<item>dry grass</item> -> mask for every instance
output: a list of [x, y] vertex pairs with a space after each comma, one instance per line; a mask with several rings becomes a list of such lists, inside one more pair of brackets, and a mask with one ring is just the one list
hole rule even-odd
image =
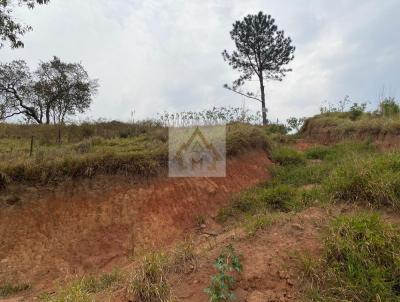
[[355, 120], [351, 120], [348, 113], [344, 112], [332, 112], [315, 116], [306, 121], [301, 131], [303, 135], [320, 139], [325, 139], [332, 142], [339, 141], [343, 139], [350, 139], [354, 138], [359, 139], [377, 139], [386, 135], [400, 135], [400, 116], [397, 115], [389, 117], [370, 113], [365, 113], [359, 118]]
[[[45, 184], [71, 178], [84, 177], [92, 177], [99, 174], [121, 174], [125, 176], [151, 177], [165, 171], [168, 164], [168, 129], [154, 123], [126, 124], [115, 122], [106, 123], [88, 124], [65, 126], [61, 129], [61, 143], [57, 142], [58, 128], [52, 125], [20, 125], [0, 124], [0, 189], [5, 187], [9, 182], [22, 183], [27, 182]], [[227, 126], [227, 152], [228, 156], [239, 154], [249, 149], [258, 148], [269, 150], [269, 145], [266, 133], [262, 127], [246, 124], [233, 124]], [[30, 155], [31, 138], [32, 134], [34, 138], [33, 151]]]

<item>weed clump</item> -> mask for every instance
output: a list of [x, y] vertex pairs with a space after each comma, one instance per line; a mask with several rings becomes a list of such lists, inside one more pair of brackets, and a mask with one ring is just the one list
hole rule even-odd
[[25, 283], [19, 284], [14, 285], [10, 283], [6, 283], [4, 284], [0, 284], [0, 297], [4, 298], [9, 296], [14, 295], [27, 290], [30, 288], [30, 285]]
[[170, 265], [169, 259], [166, 253], [158, 252], [153, 252], [144, 256], [139, 265], [132, 275], [128, 290], [128, 294], [140, 301], [147, 302], [154, 302], [159, 301], [164, 302], [173, 301], [173, 298], [171, 288], [167, 280], [167, 275]]
[[105, 273], [97, 277], [95, 276], [88, 276], [80, 278], [72, 282], [65, 287], [58, 290], [55, 295], [47, 294], [43, 294], [39, 297], [41, 301], [52, 302], [94, 302], [92, 295], [106, 290], [111, 288], [120, 283], [123, 279], [122, 274], [118, 271], [114, 271], [110, 273]]
[[278, 147], [273, 150], [272, 155], [272, 160], [280, 165], [284, 166], [305, 164], [305, 159], [303, 154], [291, 148], [285, 147]]

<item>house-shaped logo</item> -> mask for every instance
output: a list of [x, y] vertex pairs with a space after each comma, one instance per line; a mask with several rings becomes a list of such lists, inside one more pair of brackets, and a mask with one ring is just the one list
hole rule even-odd
[[[191, 132], [185, 132], [184, 137], [178, 136], [182, 139], [178, 142], [173, 150], [173, 154], [170, 154], [170, 176], [181, 176], [210, 177], [214, 176], [218, 177], [225, 176], [225, 155], [224, 151], [225, 145], [225, 137], [218, 137], [219, 133], [215, 131], [205, 130], [199, 127], [191, 128]], [[223, 139], [223, 149], [220, 143]], [[210, 140], [212, 136], [213, 141]]]

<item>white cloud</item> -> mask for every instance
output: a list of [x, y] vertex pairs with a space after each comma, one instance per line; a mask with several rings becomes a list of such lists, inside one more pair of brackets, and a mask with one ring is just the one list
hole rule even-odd
[[[233, 22], [247, 14], [262, 10], [273, 15], [279, 27], [292, 37], [297, 48], [295, 61], [291, 64], [293, 71], [283, 82], [268, 83], [267, 92], [270, 118], [283, 120], [292, 115], [301, 116], [317, 113], [320, 105], [324, 100], [335, 101], [348, 94], [358, 100], [376, 101], [377, 92], [385, 85], [392, 93], [400, 83], [398, 74], [400, 43], [398, 37], [400, 4], [397, 0], [375, 1], [305, 1], [251, 0], [247, 1], [207, 0], [200, 1], [168, 0], [113, 0], [52, 0], [51, 4], [31, 11], [21, 9], [18, 13], [20, 19], [33, 26], [34, 31], [25, 36], [26, 49], [18, 50], [0, 49], [2, 62], [22, 57], [34, 68], [40, 60], [47, 60], [56, 55], [67, 61], [81, 61], [92, 77], [100, 79], [101, 88], [89, 114], [93, 118], [102, 117], [127, 120], [133, 108], [141, 119], [166, 110], [202, 109], [216, 105], [242, 105], [243, 98], [221, 88], [223, 84], [236, 78], [237, 74], [222, 60], [221, 51], [234, 47], [228, 35]], [[248, 107], [258, 110], [258, 104], [247, 100]]]

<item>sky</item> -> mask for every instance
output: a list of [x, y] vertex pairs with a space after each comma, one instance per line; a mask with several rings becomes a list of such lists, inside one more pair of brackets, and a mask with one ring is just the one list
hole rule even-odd
[[[281, 82], [266, 82], [266, 94], [269, 119], [283, 121], [292, 116], [300, 117], [317, 114], [326, 101], [335, 104], [347, 95], [355, 102], [366, 102], [372, 110], [382, 95], [400, 98], [400, 0], [295, 0], [144, 0], [52, 0], [49, 5], [37, 7], [32, 11], [22, 7], [14, 13], [19, 20], [32, 26], [34, 30], [24, 36], [25, 49], [14, 50], [7, 47], [0, 49], [0, 62], [8, 62], [15, 59], [24, 59], [34, 70], [40, 61], [47, 61], [56, 55], [64, 61], [82, 63], [91, 77], [99, 79], [100, 87], [90, 111], [85, 114], [85, 119], [131, 120], [131, 111], [135, 111], [135, 119], [154, 118], [157, 113], [207, 109], [214, 106], [242, 106], [255, 111], [260, 110], [260, 103], [233, 93], [223, 88], [223, 84], [232, 82], [239, 76], [222, 58], [221, 53], [224, 49], [233, 50], [234, 46], [229, 34], [233, 22], [260, 11], [272, 15], [278, 27], [291, 37], [296, 48], [295, 58], [289, 66], [294, 70]], [[257, 92], [257, 81], [248, 85], [247, 89]]]

